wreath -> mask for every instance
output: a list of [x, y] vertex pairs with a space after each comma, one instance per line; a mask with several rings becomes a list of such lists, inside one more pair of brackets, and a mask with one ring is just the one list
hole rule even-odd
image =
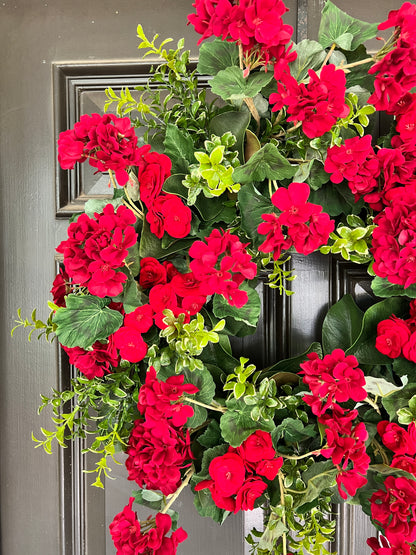
[[[263, 507], [265, 518], [264, 530], [253, 529], [246, 538], [254, 554], [325, 553], [336, 532], [331, 503], [359, 503], [381, 534], [367, 540], [375, 555], [416, 552], [416, 93], [416, 5], [406, 2], [379, 25], [362, 22], [345, 13], [328, 0], [323, 8], [318, 40], [292, 41], [293, 28], [283, 22], [287, 9], [282, 0], [195, 0], [188, 21], [202, 37], [198, 65], [193, 69], [182, 39], [175, 48], [165, 48], [169, 40], [148, 39], [139, 24], [137, 31], [143, 56], [159, 57], [147, 85], [116, 91], [108, 87], [104, 114], [83, 115], [73, 128], [62, 132], [58, 140], [58, 162], [65, 171], [85, 162], [109, 177], [113, 199], [89, 199], [83, 212], [71, 218], [66, 237], [57, 248], [62, 264], [51, 291], [48, 320], [18, 316], [16, 326], [58, 342], [77, 371], [69, 389], [42, 396], [41, 410], [51, 406], [53, 425], [35, 444], [50, 453], [55, 442], [64, 447], [75, 438], [91, 437], [87, 451], [99, 454], [93, 485], [102, 488], [118, 453], [124, 452], [126, 471], [135, 491], [109, 527], [118, 555], [174, 554], [187, 536], [171, 506], [186, 486], [192, 490], [196, 511], [221, 523], [231, 514]], [[366, 266], [374, 295], [372, 304], [363, 311], [349, 294], [331, 306], [323, 322], [322, 333], [306, 352], [259, 370], [231, 346], [230, 339], [255, 333], [261, 310], [258, 283], [290, 296], [294, 271], [290, 259], [293, 252], [306, 256], [316, 251]], [[377, 53], [368, 55], [364, 43], [386, 29], [393, 32]], [[381, 111], [390, 121], [389, 133], [374, 140], [371, 134]], [[144, 505], [152, 515], [140, 523], [132, 503]], [[200, 74], [209, 76], [207, 89], [199, 85]]]

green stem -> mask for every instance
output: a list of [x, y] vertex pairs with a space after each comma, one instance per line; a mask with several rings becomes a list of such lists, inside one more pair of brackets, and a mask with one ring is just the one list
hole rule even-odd
[[376, 412], [380, 415], [381, 413], [379, 408], [376, 402], [374, 402], [368, 395], [364, 401], [368, 403], [369, 405], [373, 407]]
[[124, 188], [125, 193], [127, 198], [128, 204], [125, 203], [129, 208], [133, 210], [138, 217], [143, 220], [144, 220], [144, 216], [143, 212], [138, 209], [135, 205], [130, 196], [128, 192], [128, 189], [126, 185]]
[[[277, 452], [277, 456], [279, 456], [285, 459], [294, 460], [298, 460], [306, 458], [312, 456], [319, 455], [321, 450], [321, 449], [320, 449], [313, 451], [299, 456], [289, 455], [288, 455]], [[328, 446], [324, 446], [322, 449], [324, 449]]]
[[374, 59], [375, 58], [371, 57], [348, 64], [341, 64], [335, 68], [338, 69], [345, 70], [350, 68], [365, 64], [372, 62], [374, 62]]
[[176, 491], [176, 492], [169, 496], [169, 500], [161, 512], [162, 513], [166, 513], [183, 490], [188, 484], [191, 478], [195, 471], [194, 465], [192, 465], [188, 470], [185, 475], [184, 479], [179, 487]]
[[210, 410], [214, 410], [220, 412], [225, 413], [227, 409], [226, 408], [219, 405], [215, 406], [214, 405], [210, 405], [197, 401], [196, 400], [186, 396], [181, 397], [185, 402], [189, 402], [202, 407], [206, 408]]

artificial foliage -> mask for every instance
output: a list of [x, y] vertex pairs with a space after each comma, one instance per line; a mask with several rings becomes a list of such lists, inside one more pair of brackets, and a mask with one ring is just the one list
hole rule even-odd
[[[108, 176], [114, 198], [87, 201], [84, 212], [72, 217], [66, 237], [57, 248], [63, 263], [53, 283], [48, 319], [18, 315], [16, 326], [58, 342], [78, 372], [69, 389], [42, 396], [41, 409], [52, 408], [52, 430], [42, 429], [33, 440], [50, 454], [56, 443], [65, 448], [72, 439], [90, 437], [87, 450], [98, 455], [93, 486], [104, 487], [117, 453], [124, 452], [126, 471], [134, 491], [109, 528], [118, 555], [174, 554], [188, 535], [171, 506], [186, 486], [194, 492], [195, 510], [221, 524], [232, 514], [263, 507], [265, 528], [247, 534], [252, 554], [328, 553], [336, 531], [332, 503], [358, 503], [380, 532], [367, 540], [373, 555], [416, 553], [416, 129], [416, 5], [406, 2], [378, 25], [359, 21], [328, 0], [323, 9], [318, 39], [292, 42], [293, 29], [284, 22], [287, 9], [282, 0], [195, 0], [187, 20], [201, 37], [198, 67], [192, 70], [183, 40], [168, 49], [170, 39], [148, 38], [140, 24], [137, 29], [141, 54], [159, 58], [147, 85], [118, 91], [109, 88], [103, 113], [86, 115], [58, 137], [58, 162], [68, 172], [83, 163]], [[366, 266], [375, 302], [363, 311], [348, 294], [329, 308], [319, 336], [306, 352], [264, 368], [255, 368], [248, 353], [234, 353], [229, 339], [255, 333], [261, 312], [258, 280], [288, 296], [297, 271], [290, 262], [292, 252], [307, 256], [316, 251]], [[381, 112], [390, 120], [389, 134], [375, 139], [371, 133]], [[382, 33], [379, 52], [368, 54], [364, 43]], [[146, 505], [151, 516], [140, 523], [133, 503]], [[199, 74], [209, 75], [209, 90], [198, 86]]]

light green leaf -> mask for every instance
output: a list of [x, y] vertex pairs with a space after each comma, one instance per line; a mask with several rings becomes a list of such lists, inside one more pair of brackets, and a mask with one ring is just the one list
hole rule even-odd
[[246, 78], [243, 77], [243, 71], [238, 67], [232, 66], [218, 72], [211, 82], [211, 91], [225, 100], [238, 100], [242, 101], [245, 98], [251, 98], [258, 94], [273, 78], [273, 72], [258, 72], [252, 73]]

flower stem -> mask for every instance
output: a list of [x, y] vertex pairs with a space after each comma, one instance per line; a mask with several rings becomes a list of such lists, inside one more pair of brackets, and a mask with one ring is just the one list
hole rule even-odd
[[138, 209], [132, 200], [129, 194], [127, 186], [125, 186], [124, 189], [129, 205], [129, 207], [137, 214], [140, 219], [144, 220], [144, 216], [143, 212]]
[[326, 65], [330, 58], [336, 46], [336, 43], [333, 43], [330, 48], [330, 49], [327, 54], [322, 64], [321, 69]]
[[[282, 519], [283, 524], [286, 528], [285, 502], [284, 494], [285, 492], [283, 480], [283, 475], [281, 471], [278, 472], [278, 477], [280, 492], [280, 502], [282, 506], [283, 510]], [[287, 548], [286, 533], [282, 533], [282, 539], [283, 555], [287, 555]]]
[[372, 57], [370, 57], [365, 59], [350, 63], [351, 64], [345, 64], [345, 65], [341, 63], [340, 65], [336, 67], [336, 69], [340, 69], [345, 71], [347, 69], [354, 67], [372, 62], [374, 62], [374, 58]]
[[[321, 454], [320, 453], [321, 449], [316, 450], [302, 455], [297, 456], [293, 455], [288, 455], [277, 452], [277, 456], [279, 456], [285, 459], [294, 460], [298, 460], [312, 456]], [[328, 446], [324, 446], [322, 449], [324, 449]]]
[[161, 512], [162, 513], [166, 513], [183, 490], [188, 484], [191, 478], [195, 471], [194, 465], [192, 465], [188, 470], [185, 475], [184, 479], [178, 489], [170, 496], [169, 495], [169, 500]]
[[117, 189], [117, 185], [113, 171], [110, 168], [108, 171], [111, 183], [112, 183], [114, 189]]
[[213, 406], [215, 405], [210, 405], [197, 401], [196, 400], [186, 396], [183, 396], [183, 400], [186, 402], [189, 402], [202, 407], [220, 412], [225, 413], [227, 409], [226, 408], [221, 406], [222, 405]]
[[364, 400], [366, 402], [380, 415], [381, 413], [379, 408], [376, 402], [372, 400], [368, 395]]

